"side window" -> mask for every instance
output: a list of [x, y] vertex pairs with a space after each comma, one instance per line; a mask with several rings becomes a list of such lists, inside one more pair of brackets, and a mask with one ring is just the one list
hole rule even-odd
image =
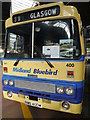
[[72, 31], [73, 45], [73, 58], [78, 58], [80, 56], [81, 52], [80, 39], [79, 35], [80, 37], [79, 33], [79, 29], [78, 24], [76, 20], [71, 19]]

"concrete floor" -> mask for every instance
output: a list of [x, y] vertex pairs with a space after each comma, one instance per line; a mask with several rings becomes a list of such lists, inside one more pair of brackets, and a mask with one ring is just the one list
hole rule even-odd
[[[85, 88], [84, 93], [83, 106], [83, 110], [81, 115], [75, 115], [61, 112], [53, 111], [54, 110], [41, 109], [33, 107], [29, 107], [29, 108], [34, 120], [36, 119], [34, 118], [48, 118], [50, 120], [53, 118], [90, 118], [89, 110], [90, 106], [90, 86], [89, 88], [90, 82], [90, 65], [89, 63], [86, 67], [86, 77]], [[23, 116], [20, 103], [7, 100], [3, 98], [2, 99], [2, 114], [3, 118], [23, 118]]]
[[12, 101], [2, 98], [2, 118], [23, 118], [23, 115], [20, 103]]

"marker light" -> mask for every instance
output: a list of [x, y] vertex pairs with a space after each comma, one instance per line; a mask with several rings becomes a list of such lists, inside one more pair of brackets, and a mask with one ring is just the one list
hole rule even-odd
[[4, 72], [7, 72], [8, 71], [7, 67], [4, 67]]
[[59, 94], [63, 94], [64, 93], [64, 89], [63, 86], [57, 86], [57, 91]]
[[70, 107], [69, 103], [67, 102], [63, 102], [62, 105], [63, 109], [68, 110]]
[[73, 95], [74, 93], [74, 89], [73, 88], [69, 86], [69, 88], [68, 86], [65, 90], [65, 93], [68, 95]]
[[8, 85], [8, 80], [6, 79], [4, 79], [4, 85]]
[[8, 97], [12, 97], [12, 92], [10, 91], [8, 91], [7, 94]]
[[14, 83], [13, 80], [9, 80], [9, 85], [12, 86], [13, 86]]
[[74, 77], [74, 72], [72, 71], [67, 71], [67, 76], [70, 77]]

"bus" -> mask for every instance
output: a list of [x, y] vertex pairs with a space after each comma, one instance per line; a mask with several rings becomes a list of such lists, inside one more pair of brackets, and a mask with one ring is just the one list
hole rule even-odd
[[43, 5], [36, 6], [32, 8], [27, 9], [11, 14], [10, 18], [7, 19], [5, 24], [6, 28], [6, 42], [5, 53], [4, 57], [2, 61], [3, 73], [2, 81], [3, 89], [3, 94], [4, 98], [12, 100], [23, 103], [30, 106], [65, 112], [75, 114], [81, 114], [82, 108], [83, 99], [85, 72], [85, 52], [83, 36], [82, 29], [82, 24], [81, 20], [80, 15], [75, 7], [68, 5], [64, 5], [61, 1], [56, 3], [52, 3]]

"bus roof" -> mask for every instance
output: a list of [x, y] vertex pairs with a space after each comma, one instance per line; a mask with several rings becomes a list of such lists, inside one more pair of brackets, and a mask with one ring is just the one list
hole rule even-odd
[[73, 18], [77, 20], [79, 23], [80, 21], [80, 16], [77, 10], [74, 6], [67, 6], [62, 3], [63, 2], [59, 2], [57, 3], [53, 3], [49, 4], [41, 5], [31, 8], [27, 9], [17, 12], [16, 12], [12, 14], [11, 13], [10, 19], [9, 17], [6, 21], [6, 25], [5, 26], [6, 28], [22, 24], [24, 24], [38, 21], [49, 20], [63, 18]]

